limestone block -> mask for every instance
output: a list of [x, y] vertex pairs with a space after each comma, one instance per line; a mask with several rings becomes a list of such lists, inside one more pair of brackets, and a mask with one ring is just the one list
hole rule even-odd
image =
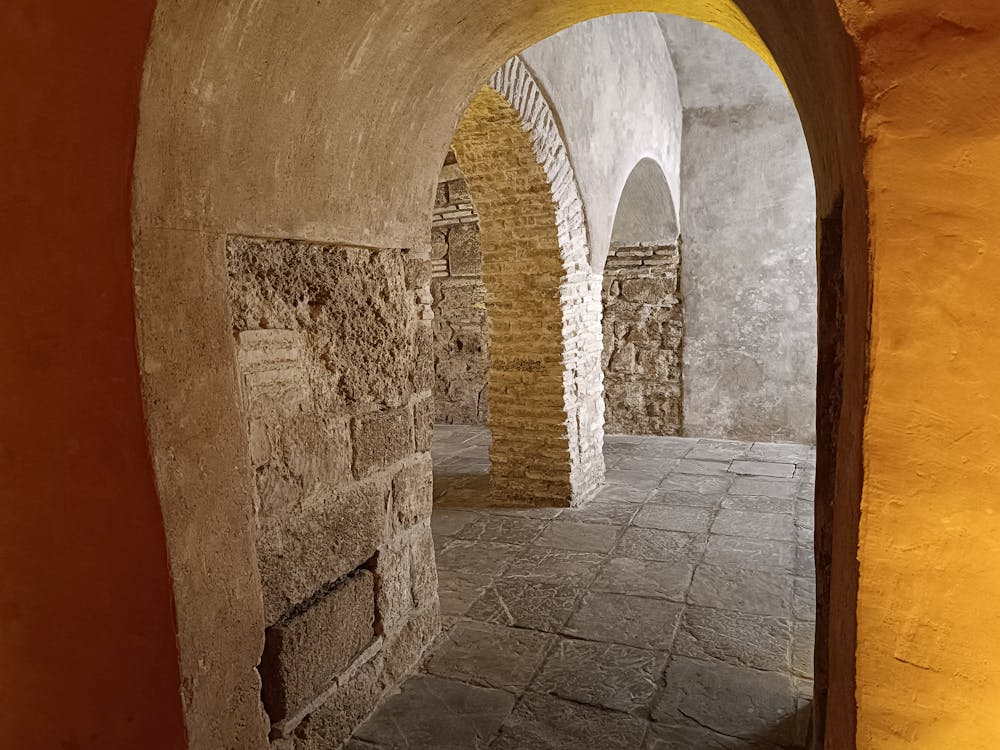
[[621, 285], [622, 297], [628, 301], [644, 304], [659, 305], [673, 296], [676, 283], [664, 278], [649, 278], [647, 279], [629, 279], [623, 280]]
[[410, 406], [399, 409], [374, 413], [353, 419], [351, 425], [353, 444], [353, 466], [355, 477], [362, 478], [408, 456], [413, 451], [413, 420]]
[[432, 259], [437, 260], [446, 258], [448, 252], [447, 235], [443, 229], [432, 229], [431, 240], [431, 255]]
[[431, 397], [418, 401], [414, 405], [414, 425], [415, 447], [418, 452], [430, 451], [433, 437], [434, 399]]
[[418, 289], [426, 287], [430, 284], [431, 278], [431, 260], [424, 258], [414, 257], [413, 253], [407, 252], [404, 256], [404, 277], [405, 283], [408, 289]]
[[411, 562], [410, 566], [411, 578], [411, 591], [414, 608], [438, 607], [438, 580], [433, 536], [429, 524], [425, 522], [415, 530], [414, 534], [411, 538]]
[[303, 610], [267, 629], [260, 670], [262, 681], [262, 700], [272, 722], [278, 722], [295, 713], [330, 686], [336, 678], [374, 639], [375, 604], [374, 577], [370, 571], [358, 570], [327, 592], [323, 592]]
[[395, 632], [387, 633], [384, 651], [384, 679], [390, 683], [398, 682], [408, 675], [440, 631], [441, 626], [437, 602], [432, 605], [412, 612], [410, 617]]
[[413, 350], [415, 354], [415, 359], [413, 379], [413, 390], [418, 393], [433, 389], [434, 383], [434, 335], [432, 327], [422, 322], [415, 327]]
[[407, 529], [429, 518], [433, 503], [433, 478], [429, 453], [424, 455], [405, 466], [396, 474], [392, 484], [392, 498], [391, 519], [397, 530]]
[[322, 497], [313, 497], [309, 503], [295, 506], [295, 511], [267, 521], [258, 531], [257, 549], [267, 623], [275, 623], [297, 605], [311, 597], [331, 581], [336, 581], [370, 559], [384, 539], [390, 490], [388, 482], [380, 479], [332, 490]]
[[448, 253], [450, 273], [454, 276], [474, 276], [481, 275], [483, 271], [483, 256], [478, 227], [470, 224], [451, 228], [448, 234]]
[[460, 203], [471, 202], [471, 196], [467, 185], [465, 179], [450, 180], [447, 184], [449, 199], [451, 203], [456, 204]]

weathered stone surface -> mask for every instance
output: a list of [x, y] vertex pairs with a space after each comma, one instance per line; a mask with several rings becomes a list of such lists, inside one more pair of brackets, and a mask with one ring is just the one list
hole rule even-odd
[[600, 748], [604, 750], [632, 750], [640, 746], [645, 730], [645, 722], [627, 714], [569, 702], [555, 698], [528, 693], [505, 723], [500, 735], [491, 747], [497, 750], [523, 750], [527, 748], [554, 750], [579, 750], [583, 748]]
[[392, 485], [392, 502], [391, 515], [393, 522], [398, 529], [406, 529], [429, 518], [433, 507], [433, 478], [430, 457], [426, 456], [403, 467], [394, 477]]
[[630, 527], [626, 529], [616, 549], [616, 555], [645, 560], [698, 562], [705, 549], [706, 539], [704, 535], [681, 532]]
[[354, 452], [353, 459], [353, 469], [356, 477], [362, 478], [408, 456], [414, 450], [413, 421], [412, 413], [408, 407], [386, 412], [378, 412], [354, 419], [351, 426]]
[[794, 509], [794, 501], [790, 499], [773, 498], [764, 496], [752, 496], [728, 495], [723, 498], [722, 507], [729, 510], [749, 511], [761, 513], [792, 513]]
[[710, 460], [702, 460], [689, 458], [685, 458], [678, 461], [674, 469], [676, 473], [701, 475], [706, 476], [723, 476], [729, 473], [729, 462]]
[[791, 479], [769, 478], [742, 476], [737, 476], [733, 481], [729, 493], [736, 495], [760, 495], [775, 498], [794, 498], [800, 484], [798, 480]]
[[704, 560], [709, 565], [731, 565], [744, 568], [793, 570], [795, 563], [795, 546], [793, 542], [755, 539], [717, 535], [713, 534], [709, 539]]
[[683, 506], [714, 509], [719, 507], [725, 496], [720, 493], [710, 494], [702, 494], [690, 491], [680, 491], [672, 489], [656, 489], [649, 497], [649, 503], [677, 506]]
[[414, 404], [414, 431], [415, 447], [418, 452], [428, 452], [431, 448], [433, 433], [433, 398], [429, 398], [418, 401]]
[[792, 669], [795, 675], [809, 679], [813, 678], [814, 667], [815, 623], [801, 622], [794, 624], [792, 635]]
[[[439, 585], [438, 593], [440, 602], [440, 609], [442, 617], [455, 617], [465, 615], [469, 609], [482, 595], [493, 579], [487, 575], [441, 570], [438, 575]], [[474, 619], [486, 619], [478, 617]]]
[[519, 553], [504, 573], [504, 578], [582, 586], [590, 585], [596, 575], [603, 558], [599, 554], [533, 547], [528, 547]]
[[599, 643], [559, 638], [531, 686], [531, 690], [582, 703], [638, 714], [646, 709], [658, 687], [658, 680], [666, 661], [666, 655], [618, 644]]
[[616, 545], [619, 529], [609, 525], [580, 523], [558, 519], [550, 522], [543, 532], [533, 541], [536, 546], [583, 552], [607, 553]]
[[659, 489], [667, 491], [695, 493], [709, 495], [722, 495], [728, 491], [733, 480], [728, 476], [710, 476], [691, 474], [674, 473], [663, 479], [659, 484]]
[[323, 586], [344, 576], [373, 556], [385, 533], [389, 487], [380, 480], [347, 486], [270, 522], [259, 531], [257, 548], [267, 621], [273, 623], [294, 606], [310, 597]]
[[661, 562], [620, 557], [614, 557], [608, 560], [592, 585], [591, 590], [596, 592], [619, 593], [635, 596], [658, 597], [680, 602], [684, 600], [692, 579], [694, 566], [684, 562]]
[[768, 743], [749, 741], [726, 736], [710, 730], [696, 727], [689, 727], [666, 726], [654, 723], [650, 728], [643, 750], [780, 750], [778, 746]]
[[262, 700], [272, 722], [281, 721], [298, 710], [331, 685], [333, 681], [374, 639], [375, 603], [374, 578], [371, 572], [363, 570], [351, 575], [328, 592], [323, 592], [317, 601], [311, 601], [303, 611], [267, 629], [261, 665]]
[[715, 659], [739, 666], [751, 667], [756, 669], [787, 672], [789, 668], [789, 653], [792, 641], [791, 627], [786, 619], [717, 609], [710, 609], [691, 606], [686, 609], [673, 648], [673, 654], [701, 659]]
[[325, 750], [339, 746], [348, 739], [351, 733], [375, 707], [388, 684], [384, 677], [384, 665], [381, 656], [377, 656], [361, 668], [320, 707], [308, 715], [294, 731], [292, 742], [293, 750]]
[[481, 276], [483, 271], [483, 254], [480, 242], [480, 233], [478, 225], [474, 224], [452, 226], [448, 232], [448, 256], [450, 273], [455, 276]]
[[650, 504], [640, 510], [632, 521], [633, 525], [638, 527], [703, 534], [707, 534], [712, 523], [714, 512], [709, 509], [681, 506], [659, 505]]
[[635, 470], [611, 469], [606, 472], [605, 481], [609, 484], [614, 484], [623, 485], [639, 489], [647, 489], [651, 490], [655, 488], [659, 485], [663, 475], [653, 471], [647, 470]]
[[503, 573], [519, 551], [518, 546], [505, 544], [485, 542], [471, 542], [463, 540], [457, 540], [451, 543], [438, 558], [439, 567], [460, 572], [495, 576]]
[[514, 706], [514, 696], [504, 691], [477, 687], [458, 682], [418, 674], [407, 680], [356, 733], [358, 738], [372, 743], [385, 750], [465, 750], [482, 746], [495, 734]]
[[743, 569], [731, 566], [719, 567], [701, 564], [695, 571], [688, 599], [693, 604], [754, 614], [788, 617], [791, 613], [792, 580], [790, 575], [784, 571]]
[[470, 618], [499, 625], [531, 629], [546, 632], [558, 632], [565, 624], [575, 609], [583, 590], [575, 585], [543, 582], [511, 578], [501, 578], [490, 585], [465, 613]]
[[426, 671], [437, 676], [461, 680], [468, 683], [515, 691], [525, 688], [537, 670], [555, 637], [527, 629], [511, 628], [473, 621], [459, 621], [443, 636], [425, 665]]
[[712, 534], [746, 537], [762, 540], [794, 541], [795, 533], [793, 517], [789, 514], [760, 512], [745, 510], [722, 509], [719, 513], [711, 527]]
[[468, 524], [456, 534], [456, 538], [477, 542], [496, 542], [510, 544], [526, 544], [532, 542], [545, 529], [547, 522], [542, 520], [512, 516], [496, 515], [484, 515]]
[[707, 728], [728, 736], [785, 745], [792, 745], [796, 740], [794, 688], [790, 677], [771, 672], [766, 672], [714, 662], [697, 661], [675, 656], [666, 670], [665, 679], [667, 688], [652, 709], [653, 720], [684, 726]]
[[795, 577], [793, 583], [793, 613], [796, 619], [804, 621], [816, 621], [816, 586], [815, 579], [811, 576], [807, 577]]
[[671, 647], [683, 605], [665, 600], [631, 596], [622, 594], [593, 592], [586, 595], [576, 613], [572, 616], [564, 629], [566, 634], [585, 639], [629, 645], [652, 650], [668, 651]]
[[730, 461], [743, 459], [750, 451], [752, 444], [745, 442], [724, 440], [702, 439], [687, 453], [686, 458], [695, 460]]
[[736, 474], [754, 476], [784, 478], [791, 478], [795, 473], [796, 468], [794, 463], [781, 463], [745, 460], [737, 460], [732, 462], [729, 471]]
[[432, 513], [431, 521], [433, 530], [436, 535], [452, 536], [458, 533], [463, 527], [479, 518], [479, 514], [470, 511], [445, 508], [435, 508]]
[[603, 523], [620, 526], [627, 525], [637, 511], [634, 504], [622, 501], [603, 501], [593, 500], [578, 507], [562, 510], [557, 517], [562, 520], [584, 523]]

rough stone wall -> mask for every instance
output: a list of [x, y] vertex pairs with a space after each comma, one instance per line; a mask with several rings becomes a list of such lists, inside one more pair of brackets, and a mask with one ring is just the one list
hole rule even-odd
[[417, 253], [230, 237], [227, 244], [233, 326], [254, 481], [253, 507], [266, 625], [264, 652], [260, 667], [263, 702], [272, 724], [271, 737], [277, 748], [335, 748], [416, 660], [437, 629], [436, 573], [429, 517], [431, 506], [431, 337], [429, 303], [430, 259]]
[[684, 324], [679, 281], [681, 258], [679, 245], [611, 246], [605, 266], [603, 331], [604, 336], [605, 430], [614, 434], [653, 435], [681, 435], [683, 430], [681, 357]]
[[583, 207], [554, 116], [524, 65], [515, 57], [491, 78], [491, 88], [483, 89], [474, 99], [455, 133], [454, 148], [479, 212], [483, 249], [483, 272], [490, 323], [490, 370], [488, 388], [492, 437], [491, 462], [494, 500], [499, 503], [561, 505], [589, 498], [603, 479], [603, 412], [599, 278], [591, 272]]
[[432, 280], [435, 382], [434, 391], [434, 417], [436, 422], [451, 424], [486, 424], [488, 419], [487, 378], [489, 359], [485, 288], [483, 282], [483, 260], [478, 219], [464, 177], [450, 152], [437, 190], [432, 228]]

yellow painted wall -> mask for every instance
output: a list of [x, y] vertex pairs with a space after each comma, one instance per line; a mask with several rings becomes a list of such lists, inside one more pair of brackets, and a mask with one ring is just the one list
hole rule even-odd
[[935, 3], [916, 0], [880, 0], [876, 3], [843, 2], [849, 26], [860, 42], [867, 108], [863, 134], [872, 142], [866, 166], [869, 188], [874, 293], [870, 398], [864, 439], [866, 474], [861, 523], [858, 664], [859, 748], [983, 749], [1000, 747], [1000, 272], [1000, 6], [993, 0]]

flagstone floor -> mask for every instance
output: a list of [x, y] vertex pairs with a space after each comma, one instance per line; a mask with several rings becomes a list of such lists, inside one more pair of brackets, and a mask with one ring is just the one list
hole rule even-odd
[[815, 603], [812, 533], [815, 451], [809, 446], [674, 438], [609, 436], [606, 441], [607, 483], [594, 500], [576, 509], [513, 510], [488, 507], [489, 432], [482, 428], [438, 425], [434, 437], [435, 507], [433, 518], [443, 630], [418, 669], [355, 734], [349, 750], [469, 750], [768, 750], [804, 748], [810, 720]]

